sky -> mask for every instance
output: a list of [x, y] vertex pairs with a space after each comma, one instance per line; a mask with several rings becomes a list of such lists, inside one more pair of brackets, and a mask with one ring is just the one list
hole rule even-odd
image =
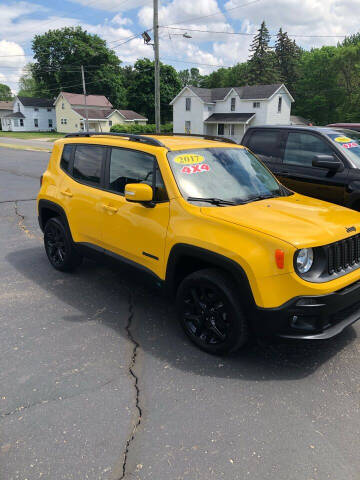
[[[327, 45], [334, 45], [346, 35], [354, 34], [359, 30], [360, 0], [159, 0], [160, 54], [162, 62], [172, 65], [178, 70], [197, 66], [204, 75], [222, 66], [231, 66], [248, 58], [252, 37], [264, 19], [271, 34], [275, 34], [281, 27], [305, 49]], [[28, 0], [20, 1], [0, 0], [0, 82], [9, 85], [15, 94], [18, 87], [18, 80], [25, 65], [32, 60], [31, 42], [34, 35], [44, 33], [50, 29], [80, 25], [89, 32], [99, 34], [117, 54], [124, 64], [132, 64], [139, 58], [153, 58], [152, 46], [145, 45], [139, 33], [152, 27], [152, 0]], [[192, 38], [184, 38], [183, 33], [189, 34]], [[192, 30], [202, 30], [207, 32], [197, 32]]]

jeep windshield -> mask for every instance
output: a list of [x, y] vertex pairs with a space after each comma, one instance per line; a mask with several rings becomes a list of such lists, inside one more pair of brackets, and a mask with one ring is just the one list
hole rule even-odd
[[360, 168], [360, 132], [355, 131], [347, 129], [335, 129], [340, 133], [336, 134], [328, 134], [328, 137], [336, 143], [343, 152], [344, 156], [348, 158], [355, 168]]
[[287, 195], [287, 190], [279, 184], [275, 178], [259, 160], [245, 149], [237, 148], [219, 148], [194, 149], [183, 151], [167, 152], [168, 160], [178, 186], [183, 197], [190, 202], [202, 203], [209, 206], [213, 205], [217, 206], [236, 205], [264, 199]]

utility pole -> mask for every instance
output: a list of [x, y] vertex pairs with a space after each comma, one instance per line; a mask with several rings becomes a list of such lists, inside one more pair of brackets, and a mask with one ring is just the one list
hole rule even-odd
[[83, 65], [81, 65], [82, 81], [84, 98], [85, 112], [86, 118], [85, 127], [85, 131], [88, 132], [89, 130], [88, 114], [87, 103], [86, 92], [85, 77]]
[[154, 41], [154, 46], [155, 74], [155, 115], [156, 133], [160, 133], [160, 127], [161, 123], [160, 118], [160, 72], [159, 49], [159, 41], [158, 8], [158, 0], [153, 0], [153, 19]]

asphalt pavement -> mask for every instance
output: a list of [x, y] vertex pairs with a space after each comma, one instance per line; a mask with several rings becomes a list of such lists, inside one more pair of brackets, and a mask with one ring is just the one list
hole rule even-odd
[[184, 336], [176, 322], [172, 301], [162, 297], [142, 281], [141, 276], [122, 266], [86, 261], [74, 274], [63, 274], [52, 269], [46, 258], [36, 217], [35, 202], [40, 177], [49, 159], [48, 153], [0, 149], [0, 476], [1, 480], [72, 479], [205, 480], [209, 479], [296, 480], [360, 480], [359, 436], [360, 432], [360, 325], [355, 324], [330, 341], [254, 343], [238, 354], [223, 358], [211, 356], [196, 349]]

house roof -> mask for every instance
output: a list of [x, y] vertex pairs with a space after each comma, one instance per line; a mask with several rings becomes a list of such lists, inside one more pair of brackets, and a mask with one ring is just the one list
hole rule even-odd
[[12, 110], [13, 108], [13, 101], [0, 101], [0, 110]]
[[243, 123], [247, 123], [251, 118], [255, 116], [255, 113], [251, 112], [253, 113], [214, 113], [208, 117], [205, 121], [205, 123], [210, 123], [214, 122], [215, 123], [222, 122]]
[[[118, 112], [127, 120], [147, 120], [147, 118], [131, 110], [127, 110], [105, 109], [94, 109], [88, 108], [88, 116], [89, 120], [97, 120], [106, 119], [110, 117], [112, 113]], [[86, 108], [73, 108], [74, 111], [79, 114], [82, 118], [86, 118]]]
[[[108, 99], [103, 95], [86, 95], [86, 103], [88, 106], [99, 107], [103, 107], [108, 109], [112, 109], [112, 105]], [[66, 92], [60, 92], [60, 96], [61, 95], [72, 105], [85, 105], [84, 96], [83, 94], [72, 93]]]
[[117, 110], [119, 113], [125, 117], [125, 119], [130, 120], [147, 120], [147, 118], [143, 116], [132, 110]]
[[6, 115], [5, 114], [3, 118], [24, 118], [22, 119], [27, 118], [20, 112], [12, 112]]
[[[204, 102], [207, 103], [215, 103], [213, 102], [224, 100], [229, 93], [233, 90], [239, 95], [240, 99], [246, 100], [269, 99], [278, 89], [284, 85], [280, 83], [276, 83], [278, 84], [246, 86], [238, 87], [232, 87], [210, 88], [212, 89], [196, 87], [189, 85], [182, 90], [172, 101], [171, 105], [177, 97], [182, 93], [185, 88], [188, 88]], [[287, 91], [285, 85], [284, 87]]]
[[54, 103], [53, 99], [42, 98], [28, 97], [18, 96], [19, 101], [25, 106], [40, 107], [53, 107], [53, 103]]

